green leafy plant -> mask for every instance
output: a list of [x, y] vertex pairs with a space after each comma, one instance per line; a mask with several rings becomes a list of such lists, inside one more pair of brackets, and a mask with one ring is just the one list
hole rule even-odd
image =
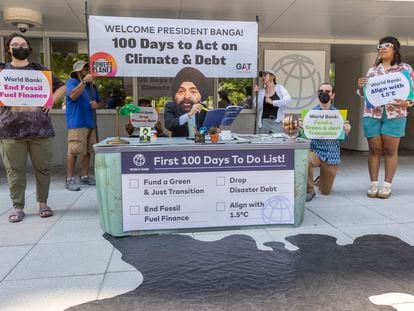
[[246, 96], [245, 92], [245, 88], [249, 86], [252, 86], [252, 79], [238, 78], [220, 78], [219, 81], [219, 89], [224, 89], [228, 91], [230, 101], [235, 105], [237, 105], [242, 102], [244, 100]]

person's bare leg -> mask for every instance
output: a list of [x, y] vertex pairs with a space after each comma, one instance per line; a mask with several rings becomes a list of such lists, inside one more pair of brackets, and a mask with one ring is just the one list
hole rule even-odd
[[89, 170], [90, 158], [90, 154], [88, 153], [83, 156], [82, 155], [81, 162], [81, 176], [89, 176]]
[[73, 177], [74, 167], [75, 167], [76, 159], [77, 157], [73, 155], [67, 155], [67, 178]]
[[368, 161], [368, 165], [369, 173], [371, 181], [378, 181], [379, 172], [381, 155], [382, 153], [382, 144], [383, 144], [381, 136], [374, 136], [376, 137], [368, 138], [369, 152]]
[[385, 176], [384, 180], [389, 183], [392, 183], [392, 181], [396, 171], [398, 163], [398, 148], [400, 141], [400, 137], [395, 137], [384, 135], [382, 135], [383, 146], [383, 150], [385, 171]]

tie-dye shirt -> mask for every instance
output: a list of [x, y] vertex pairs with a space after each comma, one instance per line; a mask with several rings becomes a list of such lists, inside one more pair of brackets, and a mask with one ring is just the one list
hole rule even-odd
[[[370, 108], [365, 105], [363, 117], [370, 117], [379, 119], [382, 117], [384, 107], [386, 110], [386, 114], [388, 119], [399, 118], [407, 116], [407, 109], [404, 107], [398, 107], [393, 105], [395, 101], [393, 101], [383, 106], [381, 106], [374, 108]], [[414, 76], [412, 68], [410, 65], [402, 62], [402, 63], [394, 65], [387, 70], [386, 70], [381, 62], [378, 66], [374, 66], [369, 69], [366, 76], [367, 78], [371, 78], [376, 76], [383, 75], [389, 73], [400, 72], [405, 70], [409, 72], [412, 80], [414, 79]]]

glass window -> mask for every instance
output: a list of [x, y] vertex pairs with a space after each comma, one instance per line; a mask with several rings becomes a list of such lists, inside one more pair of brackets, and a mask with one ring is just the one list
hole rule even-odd
[[[64, 82], [70, 78], [70, 73], [73, 68], [73, 64], [78, 60], [83, 60], [88, 61], [87, 40], [65, 39], [50, 39], [51, 51], [51, 67], [55, 74]], [[102, 100], [108, 105], [108, 108], [115, 108], [116, 106], [123, 105], [125, 96], [132, 95], [132, 89], [130, 93], [125, 91], [123, 80], [122, 78], [117, 78], [101, 77], [95, 79], [95, 84], [97, 87]]]
[[219, 78], [218, 87], [219, 92], [218, 101], [220, 107], [220, 101], [227, 100], [225, 101], [230, 101], [231, 104], [241, 106], [248, 109], [252, 108], [252, 87], [253, 79], [247, 78]]

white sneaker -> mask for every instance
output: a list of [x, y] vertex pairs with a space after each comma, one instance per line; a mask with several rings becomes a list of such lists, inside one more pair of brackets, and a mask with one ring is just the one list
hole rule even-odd
[[378, 182], [371, 182], [371, 184], [367, 192], [367, 196], [371, 198], [376, 198], [379, 190], [379, 187]]
[[384, 183], [380, 190], [378, 191], [377, 196], [378, 198], [385, 199], [389, 198], [391, 195], [391, 184], [389, 183], [384, 182]]

